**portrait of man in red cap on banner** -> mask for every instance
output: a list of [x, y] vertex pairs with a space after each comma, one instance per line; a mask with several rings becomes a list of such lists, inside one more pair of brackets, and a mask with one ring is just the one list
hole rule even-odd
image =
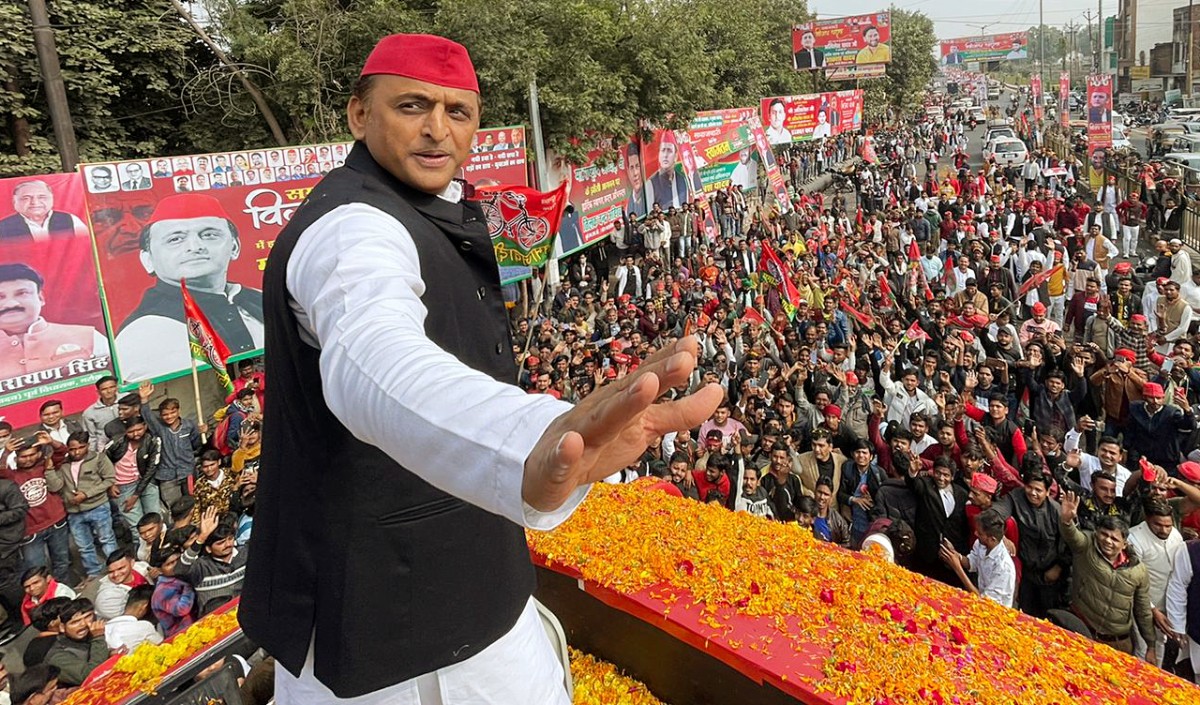
[[347, 105], [348, 127], [356, 140], [344, 164], [319, 182], [276, 239], [262, 279], [267, 374], [274, 386], [263, 424], [274, 429], [264, 443], [239, 619], [248, 636], [277, 659], [275, 698], [280, 705], [321, 705], [341, 702], [500, 705], [565, 705], [570, 702], [561, 665], [531, 599], [535, 582], [524, 531], [553, 529], [575, 510], [592, 484], [635, 462], [654, 438], [674, 429], [697, 426], [712, 414], [723, 394], [715, 384], [671, 401], [655, 403], [666, 390], [686, 384], [697, 363], [698, 344], [691, 335], [665, 347], [621, 379], [599, 388], [577, 405], [521, 390], [492, 241], [480, 205], [466, 199], [456, 175], [469, 156], [484, 105], [468, 49], [440, 36], [399, 34], [383, 38], [370, 53]]
[[117, 327], [115, 343], [118, 364], [123, 377], [129, 381], [152, 379], [188, 368], [191, 363], [180, 282], [186, 280], [189, 291], [232, 354], [261, 348], [264, 342], [262, 293], [228, 280], [229, 265], [242, 253], [238, 230], [221, 204], [215, 197], [197, 193], [183, 193], [165, 197], [158, 201], [140, 233], [138, 251], [142, 268], [155, 278], [155, 284], [145, 291], [138, 305]]

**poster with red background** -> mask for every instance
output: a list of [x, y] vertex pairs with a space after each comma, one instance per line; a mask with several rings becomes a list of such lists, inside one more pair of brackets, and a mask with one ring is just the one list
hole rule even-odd
[[1069, 127], [1070, 117], [1069, 107], [1070, 85], [1070, 72], [1061, 72], [1059, 82], [1059, 104], [1060, 124], [1065, 128]]
[[560, 157], [549, 157], [551, 183], [568, 182], [568, 200], [571, 205], [562, 220], [559, 230], [559, 256], [564, 256], [594, 244], [611, 234], [613, 223], [622, 218], [629, 201], [629, 176], [628, 147], [618, 148], [614, 157], [611, 139], [597, 139], [588, 153], [584, 165], [573, 165]]
[[1040, 75], [1035, 74], [1031, 77], [1030, 82], [1031, 92], [1034, 99], [1034, 118], [1040, 123], [1043, 116], [1043, 111], [1044, 95], [1042, 81]]
[[191, 363], [177, 279], [186, 279], [192, 295], [237, 359], [262, 353], [262, 273], [275, 238], [322, 176], [343, 163], [352, 145], [339, 143], [84, 165], [80, 167], [86, 187], [85, 198], [95, 240], [108, 322], [114, 337], [114, 359], [122, 383], [169, 379], [190, 372]]
[[[881, 64], [890, 61], [890, 51], [880, 51], [877, 47], [887, 47], [890, 43], [890, 12], [885, 11], [877, 13], [819, 20], [793, 26], [792, 36], [794, 67], [798, 70], [807, 70], [848, 66], [859, 64]], [[870, 46], [867, 35], [869, 30], [874, 30], [875, 52], [881, 56], [881, 61], [871, 60], [870, 53], [862, 54], [863, 61], [859, 61], [861, 52]]]
[[529, 186], [526, 154], [525, 131], [524, 126], [510, 126], [506, 127], [482, 129], [477, 131], [468, 161], [463, 165], [463, 178], [472, 186], [478, 187], [504, 185], [521, 186]]
[[760, 108], [766, 136], [770, 144], [777, 145], [823, 138], [857, 130], [861, 127], [863, 111], [863, 90], [847, 90], [836, 92], [763, 98]]
[[[698, 112], [689, 125], [688, 134], [695, 150], [705, 194], [730, 186], [742, 152], [734, 148], [735, 142], [729, 139], [732, 130], [748, 125], [751, 118], [757, 116], [757, 108], [748, 107]], [[749, 189], [757, 185], [757, 163], [752, 162], [747, 172], [749, 183], [742, 186]], [[710, 149], [722, 143], [728, 144], [729, 149], [723, 153], [713, 153]]]
[[[65, 413], [77, 413], [96, 400], [94, 382], [110, 371], [110, 352], [93, 257], [93, 247], [86, 221], [82, 178], [77, 174], [51, 174], [0, 180], [0, 240], [3, 244], [0, 271], [7, 280], [0, 283], [0, 416], [17, 428], [37, 423], [39, 405], [48, 397], [62, 401]], [[41, 277], [41, 289], [31, 277]]]

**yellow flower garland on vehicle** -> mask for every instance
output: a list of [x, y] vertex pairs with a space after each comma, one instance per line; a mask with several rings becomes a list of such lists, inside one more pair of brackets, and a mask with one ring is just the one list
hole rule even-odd
[[868, 554], [847, 551], [815, 540], [810, 531], [649, 490], [645, 481], [628, 485], [596, 485], [583, 505], [554, 532], [528, 532], [530, 547], [548, 562], [579, 570], [585, 579], [627, 595], [648, 589], [671, 607], [680, 590], [688, 590], [704, 611], [704, 623], [720, 633], [728, 631], [727, 616], [732, 613], [771, 620], [776, 633], [732, 648], [748, 648], [767, 655], [788, 650], [820, 656], [821, 679], [786, 672], [783, 676], [856, 704], [895, 705], [902, 703], [1023, 703], [1108, 703], [1129, 701], [1173, 705], [1200, 703], [1200, 689], [1130, 657], [1063, 630], [1042, 628], [1016, 611], [930, 580]]
[[113, 672], [98, 681], [75, 691], [62, 705], [109, 705], [120, 702], [139, 692], [153, 693], [165, 674], [177, 664], [191, 657], [238, 628], [237, 610], [233, 609], [225, 613], [211, 615], [200, 620], [169, 641], [158, 645], [144, 643], [119, 659], [113, 667]]
[[611, 663], [597, 659], [574, 648], [570, 648], [570, 665], [574, 688], [573, 705], [664, 705], [661, 701], [652, 695], [644, 684], [624, 675]]

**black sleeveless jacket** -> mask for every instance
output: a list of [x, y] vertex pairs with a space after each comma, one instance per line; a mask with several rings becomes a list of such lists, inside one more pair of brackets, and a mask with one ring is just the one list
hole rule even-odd
[[[363, 143], [355, 144], [344, 166], [333, 171], [316, 186], [275, 242], [264, 275], [266, 375], [271, 382], [251, 550], [239, 618], [246, 633], [295, 675], [300, 673], [315, 629], [314, 672], [339, 698], [362, 695], [473, 657], [512, 628], [533, 591], [534, 578], [522, 527], [447, 494], [405, 469], [377, 448], [357, 440], [326, 407], [319, 368], [319, 351], [301, 341], [286, 287], [287, 262], [306, 228], [337, 206], [357, 202], [374, 206], [403, 223], [415, 241], [425, 284], [426, 334], [468, 366], [510, 383], [517, 376], [494, 253], [480, 208], [472, 203], [455, 204], [405, 187], [376, 163]], [[439, 460], [453, 472], [453, 457]]]

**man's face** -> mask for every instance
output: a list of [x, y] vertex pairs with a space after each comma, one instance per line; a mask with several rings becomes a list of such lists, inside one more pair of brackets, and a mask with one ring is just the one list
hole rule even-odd
[[40, 412], [40, 418], [43, 424], [50, 427], [57, 427], [63, 416], [63, 410], [61, 405], [55, 404], [47, 407]]
[[730, 408], [723, 406], [716, 409], [713, 414], [712, 420], [718, 425], [724, 425], [730, 414]]
[[61, 626], [64, 635], [69, 639], [77, 641], [83, 641], [88, 638], [90, 626], [94, 618], [94, 613], [89, 612], [77, 613]]
[[902, 385], [905, 391], [910, 394], [915, 391], [919, 383], [917, 376], [914, 374], [906, 374], [902, 379]]
[[26, 279], [17, 279], [0, 283], [0, 328], [10, 335], [23, 335], [40, 316], [45, 302], [44, 296], [36, 282]]
[[136, 163], [125, 166], [125, 171], [126, 175], [129, 180], [140, 180], [143, 175], [143, 170], [141, 165]]
[[1026, 497], [1030, 504], [1035, 507], [1040, 507], [1046, 500], [1048, 493], [1045, 484], [1039, 480], [1026, 483], [1024, 487]]
[[1145, 405], [1145, 410], [1149, 413], [1153, 414], [1160, 408], [1161, 408], [1164, 397], [1157, 395], [1145, 395], [1144, 399]]
[[688, 469], [688, 464], [685, 462], [672, 462], [670, 465], [670, 471], [672, 480], [677, 483], [682, 481], [685, 479]]
[[1172, 303], [1178, 299], [1180, 294], [1180, 287], [1169, 283], [1163, 287], [1165, 299]]
[[86, 458], [88, 450], [88, 444], [74, 440], [70, 440], [67, 444], [67, 455], [71, 461], [80, 461]]
[[22, 449], [17, 455], [17, 464], [20, 469], [28, 469], [34, 467], [42, 458], [42, 452], [38, 447]]
[[677, 146], [674, 142], [664, 141], [660, 144], [658, 153], [659, 171], [663, 173], [667, 173], [672, 171], [677, 160]]
[[45, 576], [35, 575], [24, 582], [23, 586], [25, 593], [36, 600], [41, 598], [45, 593], [48, 588], [48, 578]]
[[1098, 529], [1095, 533], [1095, 541], [1102, 555], [1109, 561], [1115, 560], [1120, 553], [1126, 549], [1127, 541], [1121, 531], [1112, 529]]
[[636, 149], [628, 151], [626, 165], [627, 176], [630, 183], [636, 188], [641, 188], [642, 177], [640, 155]]
[[139, 442], [144, 438], [147, 426], [143, 423], [139, 423], [128, 427], [125, 432], [126, 438], [132, 442]]
[[109, 189], [112, 185], [112, 172], [106, 168], [96, 168], [91, 173], [92, 181], [95, 188], [99, 190]]
[[161, 530], [161, 524], [155, 523], [150, 525], [137, 528], [140, 537], [143, 542], [149, 544], [153, 544], [158, 541]]
[[802, 35], [802, 46], [806, 49], [812, 49], [815, 45], [815, 35], [811, 32], [804, 32]]
[[1106, 478], [1093, 478], [1092, 487], [1094, 496], [1098, 503], [1105, 506], [1110, 506], [1115, 502], [1116, 496], [1116, 483]]
[[146, 247], [141, 254], [143, 266], [160, 280], [177, 285], [181, 279], [194, 279], [224, 275], [231, 261], [237, 258], [240, 248], [230, 229], [228, 222], [221, 217], [202, 217], [186, 219], [166, 220], [152, 224], [148, 233]]
[[832, 445], [828, 439], [821, 438], [812, 440], [812, 449], [816, 458], [821, 461], [826, 461], [831, 457]]
[[784, 105], [781, 103], [773, 103], [770, 108], [770, 125], [777, 129], [782, 129], [786, 116], [786, 111]]
[[814, 497], [818, 506], [822, 511], [827, 510], [830, 508], [832, 500], [832, 493], [829, 487], [822, 485], [818, 485], [815, 490]]
[[1115, 468], [1120, 458], [1120, 446], [1112, 443], [1101, 443], [1097, 448], [1096, 456], [1102, 467], [1108, 470]]
[[130, 579], [132, 571], [132, 561], [128, 558], [123, 558], [108, 565], [107, 570], [107, 576], [112, 583], [119, 585], [124, 584]]
[[390, 173], [402, 182], [425, 193], [438, 194], [446, 189], [470, 154], [472, 140], [479, 125], [481, 104], [478, 94], [468, 90], [448, 88], [400, 76], [376, 75], [366, 100], [352, 97], [347, 108], [350, 130], [354, 137], [365, 142], [372, 156]]
[[1168, 539], [1174, 528], [1174, 522], [1172, 516], [1146, 516], [1146, 524], [1157, 538], [1164, 540]]
[[705, 470], [705, 476], [708, 481], [713, 483], [718, 482], [722, 474], [722, 470], [718, 467], [712, 464], [707, 464]]
[[13, 206], [15, 211], [28, 220], [37, 223], [41, 223], [49, 216], [54, 204], [52, 191], [43, 182], [32, 182], [18, 187], [13, 196]]
[[750, 467], [743, 470], [743, 492], [748, 495], [756, 492], [759, 486], [759, 474], [757, 469]]
[[864, 36], [864, 40], [868, 46], [875, 47], [879, 44], [880, 36], [878, 30], [873, 28], [867, 30]]
[[774, 473], [781, 475], [786, 474], [790, 469], [791, 463], [786, 449], [776, 449], [772, 451], [770, 456], [771, 468]]
[[1096, 108], [1103, 108], [1107, 103], [1107, 95], [1101, 91], [1092, 92], [1091, 99], [1091, 105]]
[[933, 467], [933, 480], [938, 489], [944, 489], [950, 486], [953, 479], [953, 471], [949, 468], [942, 466]]

